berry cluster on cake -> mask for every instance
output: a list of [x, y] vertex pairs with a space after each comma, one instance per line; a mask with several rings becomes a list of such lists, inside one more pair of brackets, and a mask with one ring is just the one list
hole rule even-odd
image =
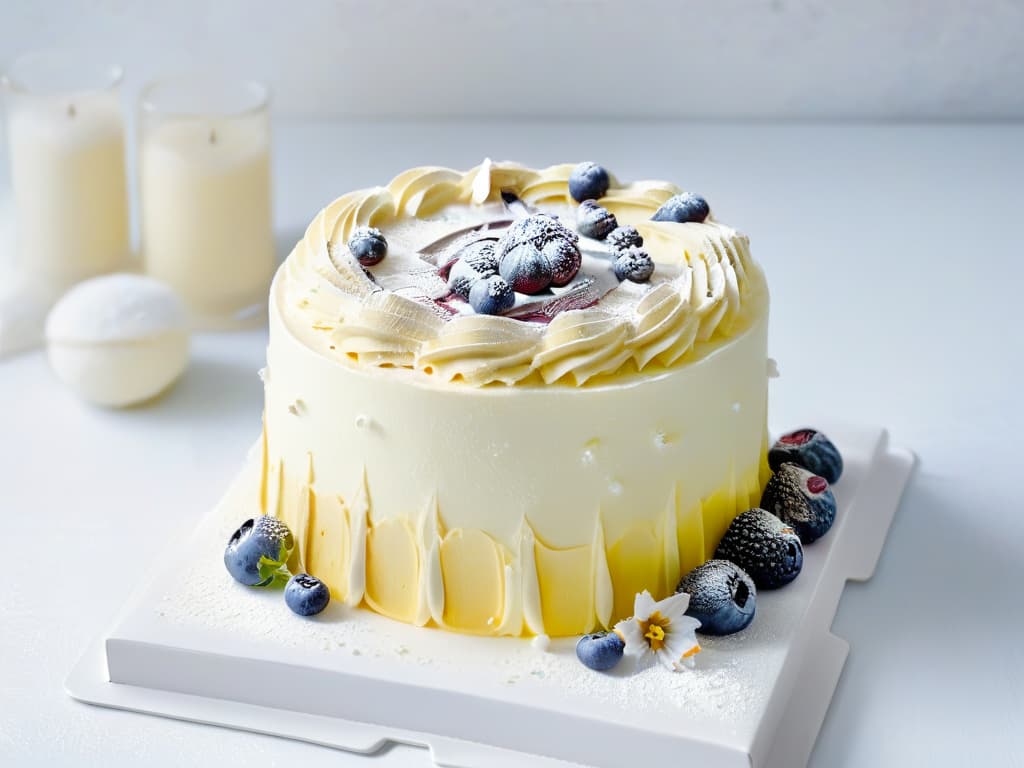
[[736, 515], [757, 505], [768, 477], [766, 416], [768, 291], [745, 236], [716, 220], [703, 199], [664, 181], [620, 183], [599, 165], [559, 165], [540, 170], [488, 161], [465, 173], [442, 168], [413, 168], [382, 187], [346, 194], [321, 211], [280, 269], [272, 287], [262, 458], [261, 511], [284, 521], [296, 539], [288, 569], [315, 574], [334, 597], [402, 621], [479, 634], [567, 636], [609, 627], [633, 613], [636, 594], [671, 595], [681, 577], [710, 558]]

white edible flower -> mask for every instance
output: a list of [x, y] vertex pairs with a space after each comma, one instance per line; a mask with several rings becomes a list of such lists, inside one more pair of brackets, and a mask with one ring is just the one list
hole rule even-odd
[[636, 594], [633, 617], [620, 621], [613, 630], [624, 640], [626, 653], [641, 657], [652, 654], [668, 668], [677, 671], [694, 666], [693, 658], [701, 649], [694, 632], [700, 625], [700, 621], [684, 615], [689, 603], [690, 595], [684, 592], [672, 595], [656, 603], [647, 590]]

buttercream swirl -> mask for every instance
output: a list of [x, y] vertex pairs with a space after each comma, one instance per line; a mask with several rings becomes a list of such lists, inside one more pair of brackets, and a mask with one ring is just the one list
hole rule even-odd
[[[703, 342], [729, 338], [767, 310], [765, 279], [750, 254], [748, 238], [710, 218], [704, 223], [653, 222], [649, 217], [680, 188], [667, 182], [649, 181], [612, 186], [599, 202], [624, 223], [637, 227], [657, 267], [650, 284], [623, 283], [586, 308], [561, 310], [545, 324], [506, 317], [455, 313], [436, 301], [446, 295], [445, 283], [423, 253], [469, 228], [501, 217], [503, 192], [511, 192], [528, 205], [568, 216], [574, 204], [567, 192], [571, 163], [535, 170], [516, 164], [486, 162], [465, 173], [434, 167], [415, 168], [399, 175], [386, 186], [344, 194], [320, 212], [284, 264], [275, 284], [275, 304], [292, 331], [320, 353], [350, 364], [410, 369], [439, 381], [481, 385], [598, 384], [610, 376], [672, 366], [697, 355]], [[344, 245], [356, 226], [382, 228], [390, 243], [389, 256], [369, 274]]]

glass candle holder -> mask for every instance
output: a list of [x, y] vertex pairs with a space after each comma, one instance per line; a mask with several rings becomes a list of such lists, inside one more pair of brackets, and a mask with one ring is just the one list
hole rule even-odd
[[96, 62], [88, 53], [70, 50], [37, 52], [17, 59], [1, 80], [7, 104], [9, 152], [17, 244], [16, 269], [26, 286], [51, 299], [81, 279], [124, 268], [131, 258], [129, 209], [125, 165], [125, 134], [120, 92], [121, 68]]
[[152, 83], [141, 94], [139, 130], [139, 187], [143, 262], [147, 273], [173, 286], [185, 303], [197, 328], [221, 329], [248, 325], [261, 316], [275, 260], [272, 228], [269, 101], [267, 88], [257, 83], [229, 81], [206, 77], [184, 77]]

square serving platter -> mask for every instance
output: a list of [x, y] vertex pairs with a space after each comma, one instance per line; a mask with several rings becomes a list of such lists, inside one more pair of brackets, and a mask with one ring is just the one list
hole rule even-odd
[[606, 674], [589, 671], [574, 658], [575, 639], [482, 638], [405, 625], [367, 611], [334, 604], [312, 620], [290, 614], [279, 590], [258, 590], [235, 585], [222, 566], [223, 545], [249, 509], [255, 509], [258, 463], [250, 458], [220, 503], [203, 518], [188, 541], [173, 548], [132, 597], [110, 631], [92, 644], [65, 683], [69, 694], [82, 702], [296, 739], [371, 756], [390, 742], [428, 746], [435, 764], [452, 767], [550, 765], [619, 766], [637, 761], [728, 768], [806, 765], [850, 647], [829, 631], [846, 582], [871, 577], [915, 460], [910, 452], [891, 446], [884, 429], [824, 426], [843, 454], [846, 470], [834, 489], [839, 508], [831, 533], [807, 548], [800, 578], [781, 590], [758, 592], [756, 621], [745, 631], [726, 638], [703, 638], [695, 669], [673, 674], [657, 666], [637, 668], [628, 661]]

